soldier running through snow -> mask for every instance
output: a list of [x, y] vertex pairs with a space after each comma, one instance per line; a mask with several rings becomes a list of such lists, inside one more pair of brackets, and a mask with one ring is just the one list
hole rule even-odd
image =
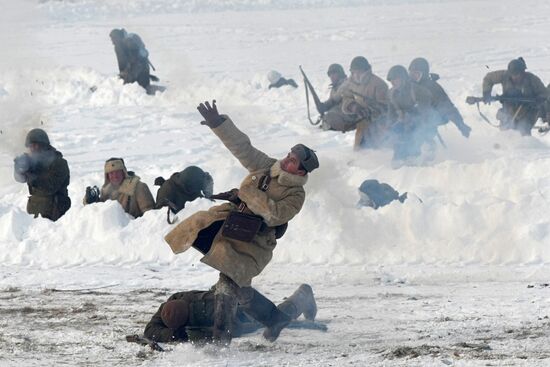
[[344, 84], [342, 93], [343, 97], [342, 111], [348, 115], [358, 116], [359, 120], [356, 131], [354, 146], [355, 150], [365, 147], [379, 147], [386, 123], [388, 100], [388, 87], [386, 83], [372, 72], [372, 67], [366, 58], [359, 56], [353, 59], [350, 65], [351, 76]]
[[85, 205], [97, 202], [104, 202], [108, 200], [115, 200], [119, 202], [125, 212], [136, 218], [140, 217], [148, 210], [154, 209], [155, 203], [152, 195], [148, 187], [145, 183], [141, 182], [140, 177], [136, 176], [134, 172], [128, 171], [122, 158], [110, 158], [105, 162], [104, 171], [105, 180], [100, 192], [93, 194], [95, 190], [88, 188], [83, 201]]
[[394, 65], [388, 72], [387, 79], [392, 85], [389, 94], [390, 101], [388, 118], [391, 128], [390, 138], [393, 142], [394, 150], [393, 163], [396, 167], [406, 160], [419, 156], [424, 143], [428, 143], [433, 148], [434, 142], [434, 138], [437, 133], [437, 119], [432, 108], [433, 102], [431, 94], [427, 89], [416, 83], [412, 83], [406, 68], [401, 65]]
[[[144, 336], [156, 342], [175, 342], [196, 341], [200, 339], [211, 340], [214, 322], [215, 298], [215, 287], [207, 291], [196, 291], [178, 292], [169, 297], [167, 301], [162, 304], [145, 327]], [[306, 320], [314, 321], [317, 311], [317, 307], [311, 286], [303, 283], [291, 296], [276, 307], [294, 320], [303, 314]], [[241, 307], [237, 306], [236, 316], [232, 328], [234, 338], [258, 330], [262, 326], [245, 313]]]
[[45, 131], [37, 128], [30, 131], [26, 136], [25, 145], [28, 149], [28, 153], [24, 153], [14, 159], [14, 178], [18, 182], [27, 184], [30, 196], [29, 196], [26, 209], [28, 213], [37, 217], [40, 215], [45, 218], [55, 221], [65, 214], [71, 206], [71, 201], [68, 195], [67, 187], [70, 181], [70, 174], [68, 164], [61, 153], [51, 146], [49, 138]]
[[432, 106], [437, 113], [439, 121], [439, 125], [447, 124], [449, 121], [453, 122], [464, 137], [468, 138], [472, 129], [465, 124], [462, 116], [450, 99], [445, 91], [437, 81], [439, 80], [439, 75], [430, 73], [429, 64], [426, 59], [420, 57], [412, 60], [409, 66], [409, 74], [413, 82], [417, 83], [431, 92], [432, 100]]
[[356, 128], [358, 120], [357, 116], [353, 114], [346, 114], [342, 112], [343, 93], [344, 85], [348, 78], [343, 68], [340, 64], [331, 64], [328, 69], [327, 74], [331, 81], [331, 86], [330, 95], [327, 101], [321, 103], [319, 113], [322, 114], [322, 123], [321, 127], [325, 130], [333, 130], [345, 132], [353, 130]]
[[246, 313], [265, 326], [264, 338], [274, 341], [282, 330], [290, 321], [290, 317], [281, 311], [269, 300], [251, 287], [252, 279], [259, 274], [269, 262], [282, 231], [293, 217], [300, 212], [305, 199], [304, 187], [309, 173], [320, 166], [317, 157], [312, 150], [301, 144], [295, 145], [283, 160], [274, 159], [252, 146], [249, 138], [236, 127], [229, 117], [218, 113], [215, 103], [207, 102], [199, 105], [198, 109], [204, 119], [203, 124], [211, 128], [229, 150], [249, 172], [238, 189], [233, 190], [233, 196], [228, 203], [212, 207], [207, 211], [199, 211], [183, 221], [164, 238], [175, 253], [184, 252], [192, 246], [205, 255], [200, 261], [220, 271], [220, 277], [215, 289], [215, 315], [213, 334], [214, 340], [224, 343], [229, 343], [233, 334], [232, 328], [237, 302]]
[[150, 84], [151, 80], [156, 81], [160, 80], [155, 76], [150, 74], [150, 68], [149, 53], [140, 37], [134, 33], [127, 33], [125, 29], [113, 29], [110, 33], [110, 37], [115, 49], [119, 70], [119, 77], [124, 80], [124, 84], [128, 84], [136, 82], [145, 89], [148, 94], [154, 94], [154, 91]]
[[502, 97], [501, 101], [502, 105], [497, 114], [497, 118], [500, 122], [501, 131], [511, 129], [517, 130], [524, 136], [531, 135], [531, 130], [535, 124], [539, 116], [543, 116], [544, 105], [548, 97], [547, 91], [540, 78], [533, 74], [526, 71], [527, 66], [522, 57], [510, 61], [506, 70], [499, 70], [488, 73], [483, 80], [483, 102], [487, 104], [494, 100], [491, 95], [492, 89], [495, 84], [502, 84]]

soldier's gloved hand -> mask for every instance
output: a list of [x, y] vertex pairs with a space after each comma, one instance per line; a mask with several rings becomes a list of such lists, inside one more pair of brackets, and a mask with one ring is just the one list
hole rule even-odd
[[23, 175], [27, 173], [29, 170], [31, 165], [31, 161], [30, 156], [26, 153], [25, 153], [18, 156], [14, 159], [14, 170], [18, 173]]
[[87, 188], [86, 186], [86, 191], [84, 201], [85, 204], [89, 204], [99, 202], [100, 192], [98, 187], [96, 186], [90, 187], [92, 186], [88, 186]]
[[464, 124], [460, 124], [459, 127], [458, 127], [461, 133], [465, 138], [469, 138], [471, 132], [471, 128], [467, 125], [463, 123]]
[[211, 128], [215, 128], [222, 124], [225, 120], [218, 112], [216, 105], [216, 100], [213, 100], [212, 105], [207, 101], [198, 105], [197, 109], [204, 119], [200, 124], [205, 125]]
[[213, 179], [209, 173], [205, 171], [205, 173], [202, 190], [204, 197], [209, 198], [213, 195], [214, 188], [214, 184]]
[[483, 95], [482, 99], [485, 105], [486, 104], [490, 104], [492, 99], [491, 97], [491, 93], [489, 92], [484, 92]]

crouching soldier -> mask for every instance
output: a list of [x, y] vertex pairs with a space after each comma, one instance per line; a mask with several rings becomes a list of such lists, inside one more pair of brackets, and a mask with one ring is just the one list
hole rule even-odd
[[45, 131], [41, 129], [33, 129], [27, 134], [25, 144], [29, 151], [15, 158], [14, 163], [14, 174], [15, 180], [21, 183], [27, 183], [30, 196], [27, 203], [27, 212], [37, 217], [39, 215], [50, 220], [55, 221], [65, 214], [72, 204], [68, 194], [67, 188], [70, 181], [70, 174], [68, 165], [62, 154], [50, 145], [49, 137]]
[[190, 166], [179, 172], [173, 173], [167, 181], [162, 177], [157, 177], [154, 184], [160, 186], [156, 198], [156, 209], [168, 206], [174, 214], [178, 212], [184, 208], [186, 202], [190, 202], [200, 197], [204, 197], [209, 198], [213, 193], [213, 180], [210, 174], [195, 166]]
[[523, 135], [531, 135], [531, 130], [535, 124], [541, 112], [544, 111], [544, 105], [548, 97], [547, 91], [539, 77], [526, 71], [526, 64], [522, 57], [510, 61], [506, 70], [499, 70], [488, 73], [483, 80], [483, 101], [489, 104], [492, 100], [491, 94], [494, 84], [502, 84], [502, 95], [500, 99], [502, 107], [497, 114], [497, 118], [500, 122], [500, 128], [503, 130], [512, 129], [517, 130]]
[[421, 155], [421, 147], [425, 142], [433, 146], [434, 142], [434, 138], [437, 133], [437, 120], [432, 107], [432, 98], [431, 93], [427, 89], [416, 83], [412, 82], [406, 68], [400, 65], [395, 65], [388, 71], [387, 80], [393, 85], [389, 92], [390, 102], [388, 118], [392, 127], [391, 135], [394, 145], [394, 154], [393, 159], [394, 163], [411, 157], [415, 157]]
[[359, 56], [353, 59], [350, 65], [351, 76], [343, 86], [343, 100], [342, 111], [353, 116], [358, 116], [359, 120], [356, 131], [354, 146], [355, 150], [365, 147], [370, 148], [379, 147], [385, 127], [387, 113], [388, 99], [388, 87], [386, 83], [372, 72], [372, 67], [366, 58]]
[[[145, 327], [144, 336], [149, 339], [158, 342], [208, 341], [212, 339], [214, 321], [215, 299], [215, 291], [212, 289], [208, 291], [196, 291], [178, 292], [169, 297], [167, 301], [162, 304]], [[276, 307], [288, 316], [291, 320], [295, 320], [303, 314], [306, 320], [313, 321], [318, 311], [312, 289], [309, 285], [303, 284], [291, 295]], [[232, 329], [234, 337], [253, 332], [262, 327], [243, 311], [242, 307], [238, 305]]]
[[450, 99], [445, 91], [437, 81], [439, 80], [439, 75], [430, 73], [429, 64], [425, 58], [416, 58], [410, 63], [409, 70], [409, 74], [413, 82], [417, 83], [428, 90], [432, 96], [432, 106], [437, 113], [440, 125], [446, 124], [450, 121], [454, 123], [464, 137], [468, 138], [470, 134], [471, 128], [465, 124], [462, 116]]
[[229, 343], [233, 334], [232, 328], [237, 302], [246, 313], [265, 326], [264, 337], [273, 342], [282, 330], [290, 321], [290, 317], [281, 311], [269, 300], [251, 287], [252, 279], [262, 272], [271, 259], [276, 243], [276, 233], [278, 228], [284, 227], [301, 209], [305, 199], [304, 187], [309, 174], [320, 165], [313, 150], [301, 144], [295, 145], [283, 160], [274, 159], [252, 146], [249, 138], [237, 128], [227, 116], [218, 113], [215, 103], [211, 106], [208, 102], [199, 105], [198, 109], [204, 119], [203, 124], [209, 126], [229, 150], [250, 173], [241, 184], [240, 188], [233, 190], [234, 196], [228, 203], [212, 207], [207, 211], [199, 211], [183, 221], [164, 238], [175, 253], [184, 252], [192, 246], [204, 254], [202, 262], [220, 271], [220, 278], [215, 287], [215, 303], [213, 336], [214, 340], [224, 343]]
[[347, 77], [343, 68], [340, 64], [331, 64], [328, 69], [327, 74], [331, 81], [331, 87], [329, 99], [321, 104], [319, 112], [322, 114], [322, 128], [325, 130], [333, 130], [345, 132], [353, 130], [356, 128], [358, 117], [353, 114], [347, 114], [343, 113], [342, 108], [343, 97], [342, 94]]
[[[105, 181], [98, 196], [96, 190], [88, 188], [87, 193], [84, 199], [84, 204], [89, 204], [95, 202], [104, 202], [108, 200], [115, 200], [119, 202], [125, 212], [136, 218], [142, 216], [145, 212], [154, 208], [155, 204], [153, 197], [148, 187], [145, 183], [141, 182], [139, 177], [132, 172], [128, 171], [122, 158], [111, 158], [106, 161], [104, 170], [105, 176]], [[92, 194], [95, 190], [96, 194]]]

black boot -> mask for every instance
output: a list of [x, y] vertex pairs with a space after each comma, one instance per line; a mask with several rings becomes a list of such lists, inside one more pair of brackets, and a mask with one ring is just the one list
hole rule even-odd
[[317, 308], [316, 303], [311, 286], [303, 283], [294, 293], [278, 306], [279, 310], [289, 315], [291, 319], [296, 319], [303, 313], [306, 320], [314, 321], [317, 313]]
[[234, 320], [235, 312], [236, 314], [237, 303], [234, 297], [227, 295], [220, 294], [215, 296], [214, 313], [214, 323], [212, 333], [212, 338], [214, 342], [224, 345], [229, 345], [231, 341], [233, 332]]
[[214, 303], [214, 323], [212, 333], [213, 342], [225, 345], [229, 345], [232, 338], [235, 319], [237, 309], [236, 286], [232, 280], [221, 273], [220, 278], [215, 288]]
[[255, 290], [249, 287], [245, 288], [241, 288], [239, 299], [239, 305], [243, 310], [257, 321], [263, 324], [266, 328], [263, 334], [264, 338], [270, 341], [275, 341], [284, 327], [285, 327], [290, 323], [291, 319], [288, 315], [281, 311], [268, 299]]

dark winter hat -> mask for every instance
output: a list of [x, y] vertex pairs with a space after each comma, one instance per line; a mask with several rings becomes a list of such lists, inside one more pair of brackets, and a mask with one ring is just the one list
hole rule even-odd
[[187, 301], [181, 300], [170, 300], [163, 305], [161, 313], [161, 318], [164, 324], [170, 329], [175, 330], [187, 324], [189, 316], [189, 305]]
[[387, 80], [390, 81], [397, 79], [408, 80], [409, 76], [407, 70], [404, 66], [400, 65], [396, 65], [392, 67], [391, 67], [387, 75]]
[[28, 147], [32, 144], [39, 144], [45, 146], [49, 146], [50, 142], [47, 133], [43, 130], [39, 128], [36, 128], [29, 131], [26, 137], [25, 144], [26, 147]]
[[331, 64], [328, 69], [327, 74], [328, 75], [335, 73], [343, 77], [347, 77], [346, 76], [343, 66], [339, 64]]
[[427, 60], [424, 58], [420, 57], [412, 60], [409, 66], [409, 71], [417, 71], [423, 73], [423, 75], [428, 75], [429, 73], [429, 64]]
[[508, 65], [507, 70], [512, 74], [517, 74], [525, 72], [525, 71], [527, 67], [525, 62], [523, 58], [519, 57], [518, 59], [511, 60]]
[[365, 57], [361, 56], [356, 56], [351, 62], [350, 66], [350, 70], [354, 70], [367, 71], [371, 70], [371, 66], [367, 59]]
[[314, 151], [306, 146], [302, 144], [298, 144], [291, 148], [291, 152], [295, 153], [298, 157], [302, 166], [308, 173], [319, 167], [319, 162], [317, 157]]

